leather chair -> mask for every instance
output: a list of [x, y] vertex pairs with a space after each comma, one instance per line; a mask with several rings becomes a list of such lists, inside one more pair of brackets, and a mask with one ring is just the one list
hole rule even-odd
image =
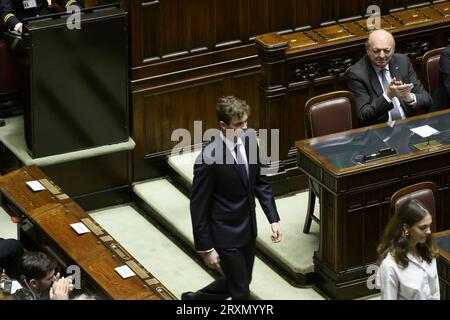
[[[311, 138], [343, 131], [350, 130], [357, 127], [357, 122], [355, 114], [355, 103], [352, 93], [348, 91], [336, 91], [316, 96], [310, 99], [306, 102], [305, 109], [305, 121], [306, 137]], [[316, 196], [319, 197], [319, 184], [309, 178], [309, 188], [308, 207], [303, 230], [304, 233], [309, 233], [310, 227], [313, 220], [319, 224], [320, 219], [313, 215], [314, 211]]]
[[446, 47], [442, 47], [440, 48], [434, 49], [427, 51], [424, 55], [422, 59], [422, 72], [424, 76], [424, 84], [430, 94], [433, 95], [434, 90], [436, 87], [439, 80], [440, 68], [439, 62], [441, 53]]
[[412, 199], [415, 199], [421, 202], [430, 213], [432, 217], [433, 221], [431, 229], [432, 232], [436, 232], [436, 216], [435, 195], [438, 191], [437, 185], [433, 182], [423, 182], [414, 184], [401, 189], [394, 193], [391, 198], [390, 203], [390, 208], [392, 215], [403, 205]]

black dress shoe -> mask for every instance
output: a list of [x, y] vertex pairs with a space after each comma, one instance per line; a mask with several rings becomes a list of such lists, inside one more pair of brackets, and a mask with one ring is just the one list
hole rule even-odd
[[181, 294], [181, 300], [195, 300], [195, 293], [190, 291], [189, 292], [185, 292]]

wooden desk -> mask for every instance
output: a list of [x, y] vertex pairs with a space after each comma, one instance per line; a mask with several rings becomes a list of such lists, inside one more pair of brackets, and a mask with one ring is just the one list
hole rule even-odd
[[[112, 299], [127, 299], [172, 300], [176, 297], [124, 249], [81, 208], [48, 179], [36, 166], [22, 168], [0, 177], [0, 190], [3, 196], [2, 202], [6, 210], [22, 215], [24, 219], [20, 226], [20, 232], [21, 240], [30, 240], [39, 246], [39, 248], [51, 254], [65, 267], [75, 264], [79, 266], [82, 272], [81, 277], [83, 284], [101, 293], [104, 297]], [[128, 265], [137, 275], [123, 280], [114, 268], [124, 264]], [[78, 235], [69, 225], [81, 221], [92, 231], [89, 233]], [[26, 184], [26, 181], [32, 181], [39, 180], [48, 189], [34, 193]]]
[[[449, 201], [450, 159], [450, 109], [438, 112], [401, 120], [393, 128], [383, 124], [297, 142], [298, 164], [301, 170], [320, 185], [320, 240], [319, 249], [314, 256], [315, 271], [318, 275], [318, 286], [334, 298], [352, 298], [375, 293], [367, 288], [367, 266], [375, 262], [377, 257], [376, 249], [382, 232], [390, 217], [389, 202], [392, 194], [403, 187], [422, 181], [433, 181], [438, 185], [439, 189], [436, 199], [436, 221], [437, 231], [450, 229]], [[424, 140], [411, 132], [410, 128], [427, 124], [443, 133], [433, 138], [442, 141], [443, 145], [419, 151], [412, 146]], [[385, 147], [395, 147], [397, 155], [365, 163], [360, 162], [363, 154], [372, 154]]]
[[450, 300], [450, 230], [439, 232], [432, 235], [437, 244], [439, 253], [439, 257], [437, 263], [440, 283], [441, 299], [444, 300]]

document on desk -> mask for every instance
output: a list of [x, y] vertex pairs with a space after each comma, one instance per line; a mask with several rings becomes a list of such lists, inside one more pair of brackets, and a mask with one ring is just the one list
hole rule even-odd
[[47, 189], [38, 181], [36, 180], [34, 181], [28, 181], [26, 182], [29, 187], [35, 192]]
[[116, 267], [115, 269], [119, 274], [121, 277], [125, 279], [135, 275], [135, 273], [126, 265], [122, 265], [124, 266]]
[[411, 128], [410, 130], [422, 137], [425, 138], [426, 138], [433, 135], [437, 133], [439, 133], [439, 131], [435, 129], [428, 125], [424, 125], [424, 126], [417, 127], [415, 128]]
[[75, 223], [69, 225], [79, 234], [89, 233], [90, 231], [84, 224], [80, 222], [81, 223]]

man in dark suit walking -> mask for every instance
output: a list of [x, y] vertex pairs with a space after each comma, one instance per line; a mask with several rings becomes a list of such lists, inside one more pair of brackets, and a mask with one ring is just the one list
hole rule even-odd
[[395, 42], [392, 34], [384, 30], [375, 30], [369, 36], [366, 43], [366, 55], [355, 64], [351, 68], [347, 74], [347, 84], [356, 101], [359, 124], [363, 126], [385, 122], [389, 122], [415, 115], [418, 110], [428, 110], [432, 101], [430, 96], [419, 80], [407, 56], [395, 53]]
[[433, 93], [433, 105], [429, 112], [431, 112], [448, 108], [450, 107], [450, 45], [448, 45], [441, 54], [439, 62], [440, 66], [439, 80], [437, 84], [436, 88]]
[[255, 254], [257, 231], [255, 209], [255, 195], [258, 199], [271, 226], [272, 242], [281, 241], [279, 218], [271, 188], [261, 174], [256, 136], [254, 130], [247, 130], [247, 121], [250, 110], [246, 102], [231, 96], [219, 98], [217, 106], [217, 114], [220, 130], [214, 139], [204, 147], [194, 166], [194, 178], [190, 206], [195, 246], [208, 268], [221, 269], [223, 276], [204, 288], [194, 292], [183, 293], [181, 299], [186, 300], [202, 299], [209, 300], [232, 298], [241, 300], [250, 298], [250, 285]]

